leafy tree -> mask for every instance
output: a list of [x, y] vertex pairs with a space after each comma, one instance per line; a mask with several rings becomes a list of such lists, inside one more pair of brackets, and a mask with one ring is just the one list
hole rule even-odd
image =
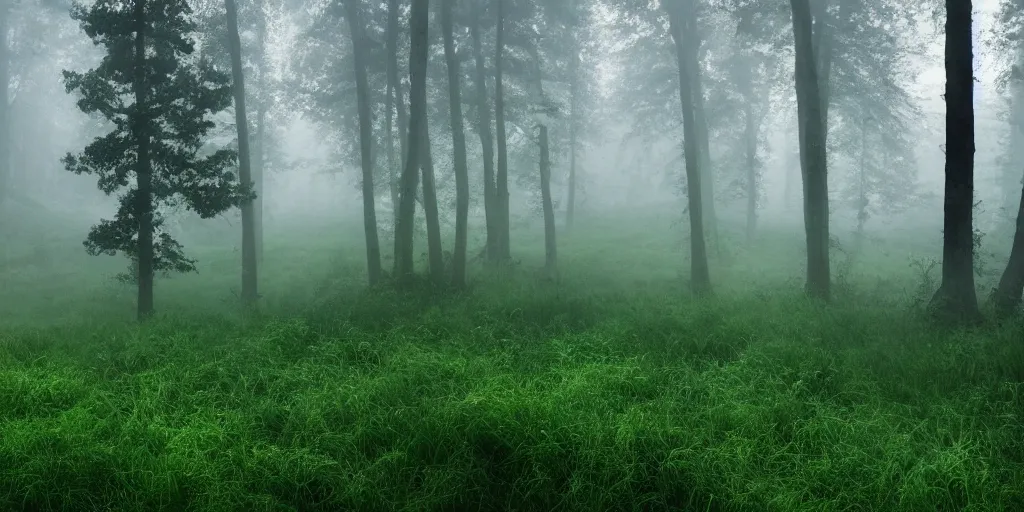
[[159, 205], [182, 203], [206, 219], [252, 198], [247, 184], [240, 184], [232, 173], [224, 170], [236, 159], [233, 150], [220, 150], [206, 157], [197, 156], [205, 134], [214, 126], [210, 115], [225, 110], [231, 103], [230, 78], [207, 61], [194, 56], [192, 12], [186, 0], [136, 1], [100, 0], [89, 6], [76, 5], [70, 13], [96, 45], [102, 45], [107, 52], [98, 66], [84, 73], [63, 71], [67, 92], [79, 94], [78, 107], [87, 114], [100, 114], [115, 126], [111, 132], [92, 141], [80, 154], [68, 154], [61, 160], [71, 173], [96, 175], [99, 188], [108, 195], [123, 190], [115, 219], [104, 219], [92, 228], [84, 244], [91, 255], [124, 253], [138, 263], [138, 317], [142, 320], [153, 313], [153, 283], [155, 271], [195, 272], [195, 261], [185, 256], [179, 243], [160, 229], [164, 219], [155, 211]]

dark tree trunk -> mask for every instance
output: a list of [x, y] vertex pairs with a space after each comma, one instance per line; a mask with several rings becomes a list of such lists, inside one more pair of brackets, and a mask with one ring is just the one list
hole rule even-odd
[[395, 242], [396, 248], [396, 277], [401, 285], [409, 284], [414, 276], [413, 242], [416, 193], [422, 148], [424, 128], [426, 121], [426, 73], [428, 53], [428, 26], [429, 0], [412, 0], [412, 9], [410, 19], [411, 38], [410, 51], [410, 112], [406, 139], [407, 153], [401, 178], [399, 213], [397, 221]]
[[942, 278], [940, 287], [932, 299], [931, 305], [936, 313], [955, 321], [973, 322], [980, 317], [974, 278], [973, 211], [975, 134], [973, 96], [972, 0], [946, 0], [945, 68], [946, 72], [946, 148]]
[[701, 177], [700, 165], [701, 161], [698, 131], [694, 110], [694, 96], [691, 87], [693, 83], [690, 72], [693, 68], [688, 60], [696, 57], [694, 49], [686, 43], [686, 37], [683, 33], [685, 22], [692, 14], [691, 0], [678, 0], [668, 7], [672, 35], [675, 45], [680, 85], [679, 89], [682, 108], [685, 147], [684, 151], [687, 182], [688, 207], [690, 223], [691, 270], [691, 290], [694, 295], [699, 296], [712, 293], [707, 256], [703, 219]]
[[475, 65], [475, 79], [476, 99], [478, 114], [478, 131], [481, 142], [483, 160], [484, 182], [484, 200], [486, 231], [486, 244], [485, 251], [488, 261], [495, 261], [497, 257], [498, 225], [496, 221], [496, 190], [494, 160], [494, 139], [491, 130], [490, 106], [487, 97], [485, 62], [480, 32], [481, 18], [481, 2], [474, 2], [473, 11], [474, 18], [471, 27]]
[[135, 132], [137, 151], [136, 171], [137, 177], [137, 191], [134, 214], [138, 220], [138, 282], [137, 315], [140, 321], [150, 317], [154, 312], [154, 212], [152, 193], [152, 173], [150, 149], [151, 128], [149, 117], [146, 51], [146, 0], [137, 0], [134, 7], [134, 18], [136, 33], [134, 44], [134, 74], [133, 85], [136, 109], [134, 114]]
[[426, 221], [428, 244], [428, 258], [430, 277], [435, 285], [442, 284], [444, 277], [444, 266], [438, 207], [428, 123], [425, 119], [421, 126], [422, 139], [421, 144], [421, 174], [423, 195], [422, 202]]
[[381, 257], [376, 218], [373, 167], [373, 143], [372, 122], [370, 103], [370, 93], [366, 68], [367, 60], [366, 38], [357, 0], [345, 0], [345, 7], [352, 38], [358, 108], [362, 178], [363, 215], [369, 283], [372, 287], [380, 281], [382, 274]]
[[468, 169], [460, 87], [461, 74], [459, 60], [455, 52], [452, 15], [454, 0], [442, 0], [441, 17], [449, 85], [451, 126], [453, 145], [453, 158], [456, 183], [456, 214], [455, 241], [453, 255], [453, 264], [452, 285], [456, 288], [463, 288], [466, 283], [466, 270], [468, 234], [469, 186]]
[[[811, 33], [813, 52], [817, 67], [818, 94], [821, 105], [820, 110], [821, 124], [823, 132], [822, 141], [827, 147], [831, 91], [831, 73], [833, 61], [835, 42], [835, 32], [834, 21], [828, 12], [832, 0], [814, 0], [811, 13], [812, 21]], [[839, 19], [843, 19], [846, 1], [839, 1]]]
[[498, 261], [507, 261], [511, 258], [510, 243], [510, 206], [508, 184], [508, 171], [507, 138], [505, 122], [503, 76], [504, 28], [504, 6], [505, 0], [497, 0], [496, 54], [495, 59], [495, 109], [497, 140], [497, 165], [495, 199], [495, 223], [497, 230], [496, 248]]
[[809, 0], [790, 0], [792, 13], [795, 48], [796, 89], [798, 102], [798, 122], [800, 134], [800, 148], [804, 190], [804, 215], [807, 245], [807, 291], [812, 296], [826, 301], [830, 300], [829, 223], [827, 177], [827, 162], [824, 119], [821, 113], [823, 103], [820, 97], [812, 41], [812, 23]]
[[[244, 187], [252, 184], [248, 123], [246, 114], [245, 99], [244, 71], [242, 66], [241, 45], [238, 29], [238, 15], [235, 0], [225, 0], [226, 16], [232, 71], [232, 86], [234, 98], [235, 116], [238, 144], [239, 181]], [[258, 297], [257, 261], [256, 254], [254, 213], [253, 200], [244, 200], [240, 205], [242, 229], [242, 273], [241, 298], [244, 304], [250, 305], [255, 303]]]
[[1021, 195], [1016, 222], [1016, 228], [1009, 260], [996, 289], [993, 293], [991, 300], [996, 314], [1000, 316], [1009, 316], [1019, 312], [1024, 292], [1024, 188]]

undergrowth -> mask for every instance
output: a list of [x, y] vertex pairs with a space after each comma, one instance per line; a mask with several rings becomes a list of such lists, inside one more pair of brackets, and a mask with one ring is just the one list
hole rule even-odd
[[[305, 275], [293, 269], [312, 265], [268, 254], [271, 270], [263, 312], [238, 315], [222, 304], [229, 277], [160, 282], [164, 313], [141, 327], [115, 315], [11, 321], [0, 329], [0, 510], [182, 511], [665, 510], [810, 511], [841, 510], [1024, 510], [1024, 330], [1019, 323], [991, 325], [966, 331], [941, 330], [910, 307], [917, 289], [911, 278], [902, 289], [855, 267], [844, 267], [842, 297], [829, 307], [802, 298], [797, 269], [746, 281], [745, 266], [774, 266], [762, 250], [733, 254], [736, 263], [715, 266], [718, 295], [697, 302], [687, 298], [671, 264], [650, 265], [674, 240], [647, 249], [634, 242], [643, 272], [619, 265], [631, 255], [599, 251], [587, 236], [575, 233], [562, 252], [564, 275], [560, 283], [539, 282], [527, 269], [512, 269], [495, 278], [476, 274], [471, 291], [451, 295], [364, 288], [356, 248], [330, 265], [330, 274]], [[123, 291], [84, 283], [76, 296], [84, 309], [91, 294], [120, 307]], [[540, 261], [538, 244], [524, 251], [523, 262]]]

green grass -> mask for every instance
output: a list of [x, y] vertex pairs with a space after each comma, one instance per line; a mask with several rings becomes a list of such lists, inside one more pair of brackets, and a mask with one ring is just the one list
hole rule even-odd
[[712, 269], [717, 295], [699, 302], [687, 298], [681, 236], [672, 232], [672, 215], [650, 213], [641, 219], [589, 218], [559, 248], [563, 279], [557, 285], [540, 280], [540, 228], [516, 233], [514, 249], [522, 264], [495, 277], [475, 268], [473, 288], [461, 296], [367, 290], [358, 225], [324, 226], [268, 232], [262, 312], [242, 314], [237, 307], [238, 255], [225, 245], [188, 246], [201, 262], [200, 274], [158, 281], [158, 318], [140, 327], [132, 322], [134, 291], [109, 279], [123, 264], [80, 254], [80, 232], [46, 242], [65, 253], [57, 260], [0, 274], [0, 510], [367, 510], [735, 510], [768, 511], [883, 510], [1024, 510], [1024, 325], [992, 324], [968, 331], [945, 330], [912, 309], [922, 278], [908, 263], [932, 238], [882, 240], [855, 260], [836, 259], [837, 303], [826, 308], [801, 297], [802, 244], [799, 231], [767, 226], [765, 239], [748, 248], [729, 232]]

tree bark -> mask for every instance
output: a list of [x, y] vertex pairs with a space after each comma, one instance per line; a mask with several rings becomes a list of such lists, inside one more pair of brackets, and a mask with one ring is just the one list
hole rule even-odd
[[441, 19], [444, 41], [444, 48], [448, 74], [451, 124], [454, 170], [456, 182], [456, 219], [453, 261], [452, 286], [458, 289], [466, 286], [466, 271], [468, 235], [469, 185], [466, 147], [461, 100], [461, 75], [459, 59], [455, 52], [452, 14], [454, 0], [442, 0]]
[[497, 230], [496, 251], [496, 261], [507, 261], [511, 259], [510, 244], [510, 206], [508, 184], [508, 171], [507, 138], [505, 122], [503, 76], [504, 28], [504, 6], [505, 0], [497, 0], [496, 52], [495, 57], [495, 109], [497, 140], [497, 165], [495, 199], [496, 210], [495, 215], [495, 222]]
[[[235, 116], [238, 144], [239, 182], [248, 187], [252, 182], [248, 124], [246, 115], [244, 73], [242, 65], [241, 46], [238, 28], [238, 15], [235, 0], [225, 0], [226, 17], [232, 69], [232, 87], [234, 98]], [[254, 213], [253, 200], [244, 200], [240, 205], [242, 229], [242, 269], [241, 298], [243, 303], [247, 305], [255, 304], [258, 297], [257, 284], [258, 286]]]
[[701, 177], [700, 165], [701, 161], [698, 131], [694, 110], [694, 95], [691, 89], [693, 82], [690, 73], [693, 68], [688, 61], [695, 57], [695, 52], [683, 33], [685, 21], [692, 12], [691, 0], [676, 0], [668, 7], [671, 32], [675, 46], [680, 85], [679, 89], [682, 108], [685, 147], [684, 151], [687, 182], [688, 207], [690, 227], [691, 269], [691, 292], [697, 296], [706, 295], [712, 293], [708, 264], [703, 219]]
[[359, 13], [359, 0], [344, 0], [345, 7], [352, 38], [358, 108], [362, 178], [363, 214], [369, 284], [373, 286], [380, 282], [382, 274], [381, 257], [376, 218], [373, 167], [373, 133], [368, 80], [366, 66], [367, 54], [365, 29]]
[[150, 150], [151, 127], [149, 118], [147, 66], [146, 55], [146, 0], [136, 0], [133, 13], [136, 32], [134, 43], [134, 69], [133, 86], [135, 99], [134, 130], [137, 147], [136, 173], [137, 177], [137, 193], [135, 205], [135, 215], [138, 220], [138, 282], [137, 317], [141, 322], [154, 314], [154, 211], [152, 193], [152, 168]]
[[[394, 96], [394, 107], [396, 112], [398, 125], [397, 129], [400, 148], [400, 169], [405, 170], [408, 151], [407, 145], [408, 129], [408, 122], [403, 95], [401, 82], [399, 78], [398, 67], [399, 9], [399, 0], [388, 0], [387, 35], [386, 45], [387, 57], [387, 81]], [[398, 272], [398, 255], [401, 250], [398, 235], [398, 227], [400, 214], [401, 190], [403, 186], [402, 178], [403, 174], [399, 171], [397, 179], [392, 175], [392, 181], [397, 184], [392, 187], [393, 200], [395, 233], [394, 248], [394, 271]], [[397, 199], [393, 194], [397, 194]]]
[[798, 102], [798, 123], [800, 135], [800, 147], [804, 194], [804, 213], [807, 255], [807, 292], [812, 296], [826, 301], [830, 300], [829, 224], [827, 176], [827, 160], [824, 131], [824, 118], [821, 113], [823, 103], [819, 94], [816, 63], [814, 57], [812, 38], [812, 22], [809, 0], [790, 0], [792, 13], [795, 48], [795, 85]]
[[407, 131], [406, 143], [407, 155], [405, 159], [401, 180], [400, 200], [395, 239], [396, 251], [396, 277], [400, 285], [409, 285], [414, 277], [413, 239], [416, 193], [422, 148], [424, 128], [426, 121], [426, 78], [428, 51], [428, 28], [429, 0], [412, 0], [412, 9], [410, 19], [411, 42], [410, 47], [410, 113]]
[[475, 78], [476, 98], [478, 114], [478, 131], [482, 149], [484, 180], [484, 201], [486, 232], [486, 241], [485, 252], [488, 261], [496, 261], [498, 253], [497, 249], [498, 229], [496, 222], [496, 192], [494, 154], [494, 138], [491, 131], [490, 107], [487, 97], [485, 63], [480, 32], [481, 18], [481, 2], [474, 2], [473, 9], [473, 23], [471, 27], [475, 65]]
[[946, 147], [942, 279], [938, 290], [930, 301], [934, 312], [956, 322], [972, 322], [980, 318], [974, 276], [973, 214], [975, 134], [973, 80], [972, 0], [946, 0], [945, 70], [946, 74], [945, 100], [946, 104]]

